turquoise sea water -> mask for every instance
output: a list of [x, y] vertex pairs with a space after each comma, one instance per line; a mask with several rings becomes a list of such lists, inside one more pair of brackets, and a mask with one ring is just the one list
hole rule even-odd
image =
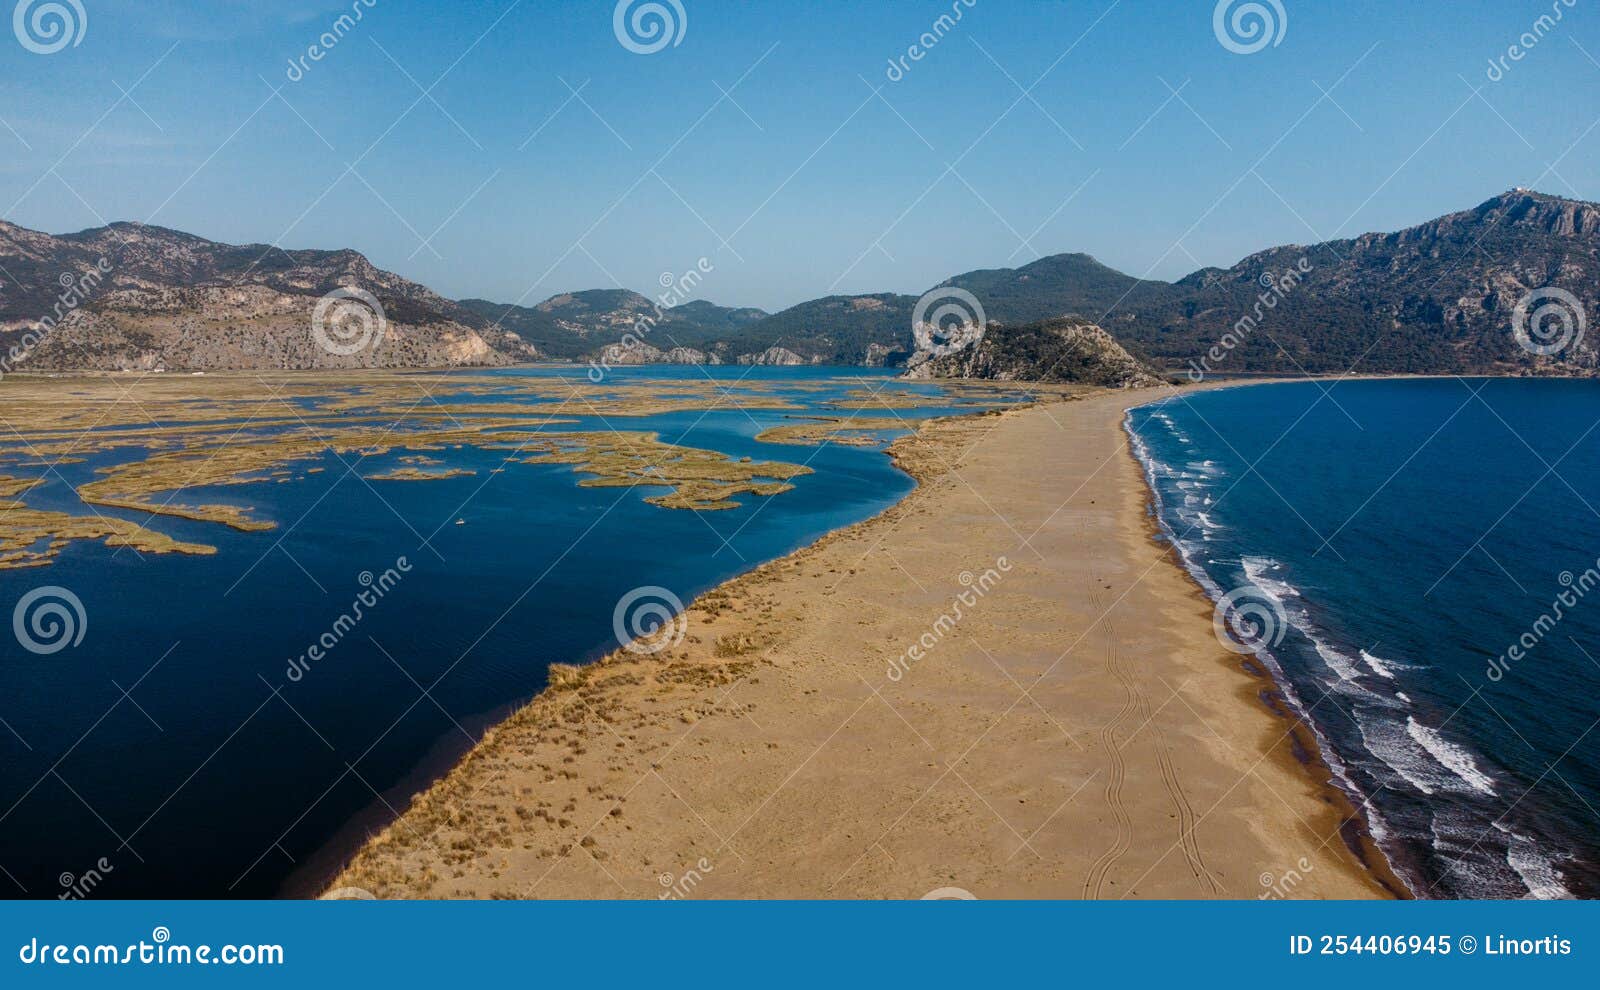
[[[567, 465], [502, 465], [505, 451], [454, 450], [443, 456], [478, 475], [418, 483], [364, 483], [361, 478], [407, 454], [400, 447], [384, 458], [322, 458], [323, 472], [294, 481], [185, 492], [186, 499], [253, 505], [279, 528], [246, 534], [209, 524], [161, 518], [154, 529], [220, 548], [216, 557], [147, 556], [88, 543], [73, 544], [48, 568], [0, 572], [4, 618], [29, 591], [46, 584], [69, 588], [83, 603], [87, 626], [81, 645], [46, 657], [25, 652], [7, 629], [0, 647], [0, 896], [57, 897], [96, 874], [95, 897], [268, 896], [302, 886], [386, 818], [493, 720], [543, 688], [549, 663], [588, 660], [616, 647], [613, 608], [632, 588], [660, 585], [685, 602], [719, 582], [886, 508], [914, 486], [878, 448], [775, 446], [753, 439], [761, 429], [786, 422], [784, 413], [726, 410], [583, 421], [556, 430], [656, 430], [666, 440], [762, 460], [805, 463], [815, 471], [782, 496], [743, 498], [739, 509], [705, 514], [646, 505], [657, 489], [582, 488]], [[788, 396], [816, 408], [863, 384], [861, 369], [710, 368], [717, 380], [797, 385]], [[410, 570], [296, 678], [289, 670], [402, 556]], [[31, 505], [85, 512], [69, 485], [88, 480], [107, 459], [95, 456], [25, 496]], [[609, 383], [705, 377], [695, 369], [613, 369]], [[584, 375], [569, 367], [510, 370], [506, 375]], [[931, 408], [897, 414], [910, 420], [941, 411]]]
[[1600, 890], [1600, 559], [1600, 382], [1442, 379], [1265, 385], [1181, 396], [1129, 412], [1128, 429], [1156, 493], [1161, 524], [1197, 578], [1218, 601], [1222, 633], [1241, 651], [1254, 646], [1292, 704], [1315, 729], [1342, 788], [1362, 807], [1375, 837], [1413, 892], [1426, 897], [1595, 897]]

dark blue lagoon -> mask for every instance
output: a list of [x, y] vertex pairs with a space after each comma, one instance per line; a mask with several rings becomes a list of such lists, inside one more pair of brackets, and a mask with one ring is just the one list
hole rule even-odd
[[[613, 609], [632, 589], [657, 585], [681, 600], [890, 506], [914, 486], [875, 444], [782, 445], [755, 440], [761, 430], [794, 422], [795, 409], [715, 407], [619, 417], [580, 403], [508, 398], [493, 383], [583, 373], [569, 367], [473, 376], [483, 388], [458, 396], [434, 383], [429, 401], [468, 419], [467, 404], [527, 403], [572, 418], [554, 430], [643, 431], [721, 456], [803, 464], [811, 470], [780, 495], [738, 495], [738, 508], [703, 513], [648, 504], [662, 489], [646, 483], [585, 488], [570, 464], [508, 463], [507, 451], [460, 445], [430, 458], [476, 473], [418, 482], [369, 481], [373, 472], [419, 461], [399, 435], [372, 457], [330, 450], [249, 483], [182, 492], [184, 502], [245, 506], [277, 527], [254, 533], [162, 514], [149, 528], [218, 549], [213, 556], [180, 556], [74, 541], [46, 566], [0, 571], [0, 598], [8, 618], [38, 588], [67, 589], [81, 604], [81, 642], [47, 655], [24, 650], [8, 628], [0, 643], [0, 887], [13, 896], [77, 896], [90, 876], [96, 897], [262, 896], [308, 891], [494, 720], [544, 687], [549, 663], [589, 660], [617, 646]], [[859, 399], [886, 381], [857, 369], [614, 369], [606, 387], [620, 389], [677, 378], [745, 390], [831, 415], [878, 415], [890, 431], [948, 407], [886, 409]], [[22, 499], [30, 508], [89, 514], [74, 491], [104, 468], [142, 455], [120, 447], [62, 463]], [[101, 507], [104, 516], [146, 522], [149, 513]]]
[[1258, 653], [1298, 713], [1314, 728], [1338, 783], [1363, 810], [1371, 832], [1403, 880], [1421, 897], [1541, 897], [1600, 896], [1600, 612], [1600, 383], [1556, 380], [1434, 379], [1264, 385], [1185, 395], [1130, 411], [1128, 426], [1156, 494], [1161, 525], [1201, 585], [1218, 601], [1219, 636]]

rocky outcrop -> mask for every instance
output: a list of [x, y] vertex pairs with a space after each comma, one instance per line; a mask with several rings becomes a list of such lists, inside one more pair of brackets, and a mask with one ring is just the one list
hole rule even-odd
[[912, 328], [916, 350], [906, 364], [907, 372], [912, 371], [937, 359], [971, 349], [981, 342], [987, 330], [985, 325], [969, 321], [947, 328], [928, 323], [919, 323]]
[[674, 347], [662, 356], [662, 362], [669, 364], [688, 365], [723, 364], [722, 359], [714, 353], [708, 353], [693, 348], [683, 347]]
[[869, 367], [883, 367], [888, 365], [892, 355], [897, 353], [895, 349], [887, 345], [879, 343], [872, 343], [867, 346], [864, 364]]
[[664, 355], [661, 350], [643, 342], [614, 343], [603, 346], [598, 353], [598, 362], [603, 366], [623, 366], [662, 363]]
[[1160, 377], [1126, 351], [1103, 328], [1071, 316], [1014, 327], [991, 324], [985, 333], [973, 328], [940, 345], [920, 351], [908, 364], [907, 378], [960, 378], [1075, 383], [1118, 388], [1160, 384]]
[[816, 362], [809, 362], [796, 353], [780, 346], [775, 346], [756, 354], [748, 354], [740, 355], [737, 359], [737, 363], [741, 365], [781, 365], [785, 366], [802, 365]]
[[604, 346], [599, 352], [597, 362], [603, 366], [659, 364], [689, 365], [722, 364], [722, 360], [717, 355], [686, 347], [675, 347], [665, 351], [641, 341], [632, 341], [627, 343], [615, 343]]

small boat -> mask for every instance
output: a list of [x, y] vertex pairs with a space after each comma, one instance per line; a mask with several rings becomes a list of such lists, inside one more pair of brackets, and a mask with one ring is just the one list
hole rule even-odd
[[458, 518], [455, 523], [455, 525], [460, 526], [467, 524], [464, 518]]

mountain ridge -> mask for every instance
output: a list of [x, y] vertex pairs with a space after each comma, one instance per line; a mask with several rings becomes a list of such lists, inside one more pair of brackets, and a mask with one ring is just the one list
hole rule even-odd
[[[917, 352], [912, 322], [920, 297], [893, 292], [825, 296], [772, 312], [690, 298], [675, 305], [621, 288], [559, 293], [528, 307], [473, 298], [455, 301], [379, 268], [355, 250], [290, 250], [264, 245], [226, 245], [180, 231], [123, 222], [63, 235], [47, 235], [0, 220], [0, 261], [10, 277], [0, 285], [0, 347], [38, 327], [60, 304], [65, 278], [106, 258], [111, 271], [27, 356], [30, 369], [318, 367], [491, 365], [533, 360], [737, 363], [769, 361], [901, 366]], [[1371, 232], [1310, 245], [1283, 244], [1252, 253], [1228, 268], [1204, 267], [1173, 282], [1135, 278], [1082, 253], [1051, 254], [1016, 268], [977, 269], [948, 277], [924, 293], [970, 292], [987, 323], [1016, 328], [1071, 315], [1080, 325], [1100, 325], [1134, 358], [1175, 373], [1343, 371], [1590, 375], [1600, 372], [1600, 352], [1579, 332], [1553, 349], [1522, 346], [1512, 332], [1520, 304], [1538, 290], [1565, 292], [1557, 301], [1584, 323], [1600, 302], [1600, 205], [1516, 187], [1476, 205], [1393, 232]], [[346, 356], [319, 354], [304, 338], [309, 308], [327, 292], [353, 287], [372, 293], [395, 333], [372, 353]]]
[[1600, 306], [1600, 205], [1516, 188], [1466, 209], [1393, 232], [1372, 232], [1311, 245], [1282, 245], [1254, 253], [1227, 269], [1203, 269], [1180, 280], [1168, 294], [1135, 290], [1107, 326], [1124, 343], [1173, 368], [1206, 355], [1232, 332], [1236, 341], [1215, 371], [1287, 372], [1490, 373], [1594, 374], [1599, 364], [1593, 343], [1579, 333], [1553, 353], [1538, 353], [1519, 345], [1514, 332], [1519, 303], [1542, 290], [1558, 290], [1572, 301], [1563, 305], [1577, 326]]
[[[289, 250], [263, 245], [228, 245], [172, 229], [121, 222], [55, 237], [0, 220], [0, 262], [9, 274], [0, 298], [0, 345], [28, 344], [25, 355], [8, 354], [7, 370], [150, 370], [167, 367], [198, 370], [504, 365], [540, 357], [536, 350], [420, 284], [377, 268], [355, 250]], [[321, 324], [330, 346], [322, 346], [313, 331], [320, 302], [336, 291], [344, 293], [322, 311]], [[351, 350], [340, 342], [340, 333], [365, 331], [367, 346]]]

